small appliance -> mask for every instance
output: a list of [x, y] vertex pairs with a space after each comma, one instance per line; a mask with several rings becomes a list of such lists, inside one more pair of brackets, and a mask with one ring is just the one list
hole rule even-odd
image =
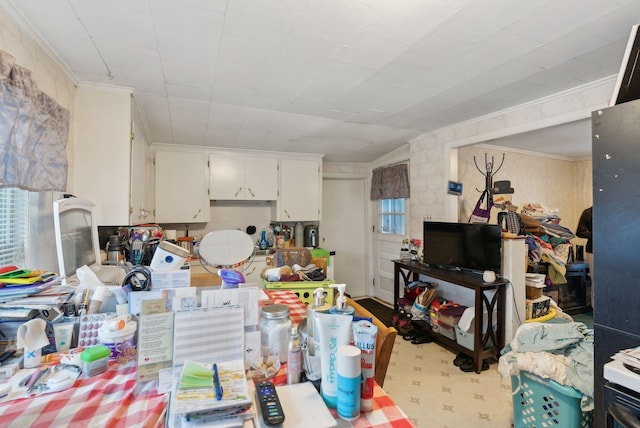
[[319, 240], [318, 227], [317, 225], [306, 225], [304, 231], [304, 247], [313, 248], [317, 248], [319, 244], [318, 241]]

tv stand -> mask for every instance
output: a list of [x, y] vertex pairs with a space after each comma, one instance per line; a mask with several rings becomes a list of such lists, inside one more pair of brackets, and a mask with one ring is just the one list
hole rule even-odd
[[[412, 281], [419, 280], [420, 275], [442, 280], [474, 291], [475, 320], [474, 325], [474, 346], [471, 350], [446, 337], [427, 329], [434, 339], [447, 347], [470, 356], [473, 360], [476, 373], [480, 373], [483, 359], [492, 357], [497, 359], [505, 341], [505, 295], [507, 280], [500, 278], [491, 283], [485, 283], [480, 274], [469, 272], [431, 267], [419, 262], [411, 261], [393, 260], [394, 266], [394, 309], [399, 310], [400, 277], [402, 278], [405, 287]], [[483, 332], [485, 313], [490, 325], [496, 314], [496, 329], [488, 328]]]

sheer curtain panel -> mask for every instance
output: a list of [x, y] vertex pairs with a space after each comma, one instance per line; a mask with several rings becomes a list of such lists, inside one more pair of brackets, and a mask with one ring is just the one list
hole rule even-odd
[[0, 187], [13, 187], [36, 191], [49, 190], [62, 191], [66, 190], [67, 172], [67, 163], [66, 147], [69, 131], [70, 114], [68, 110], [58, 105], [54, 99], [40, 91], [31, 76], [31, 71], [15, 64], [15, 58], [6, 52], [0, 51]]

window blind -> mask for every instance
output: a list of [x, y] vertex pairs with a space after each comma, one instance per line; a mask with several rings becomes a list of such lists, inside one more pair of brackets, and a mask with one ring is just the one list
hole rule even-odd
[[28, 234], [28, 192], [17, 188], [0, 188], [0, 266], [15, 265], [19, 267], [23, 267], [25, 262], [26, 245]]

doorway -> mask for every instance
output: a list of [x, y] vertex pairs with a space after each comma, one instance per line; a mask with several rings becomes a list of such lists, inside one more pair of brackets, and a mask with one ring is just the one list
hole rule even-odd
[[365, 179], [323, 179], [322, 227], [320, 231], [322, 247], [330, 251], [335, 251], [335, 257], [334, 276], [336, 283], [347, 283], [347, 292], [353, 297], [369, 295], [369, 290], [366, 272], [367, 253], [366, 238], [367, 220], [365, 183]]

